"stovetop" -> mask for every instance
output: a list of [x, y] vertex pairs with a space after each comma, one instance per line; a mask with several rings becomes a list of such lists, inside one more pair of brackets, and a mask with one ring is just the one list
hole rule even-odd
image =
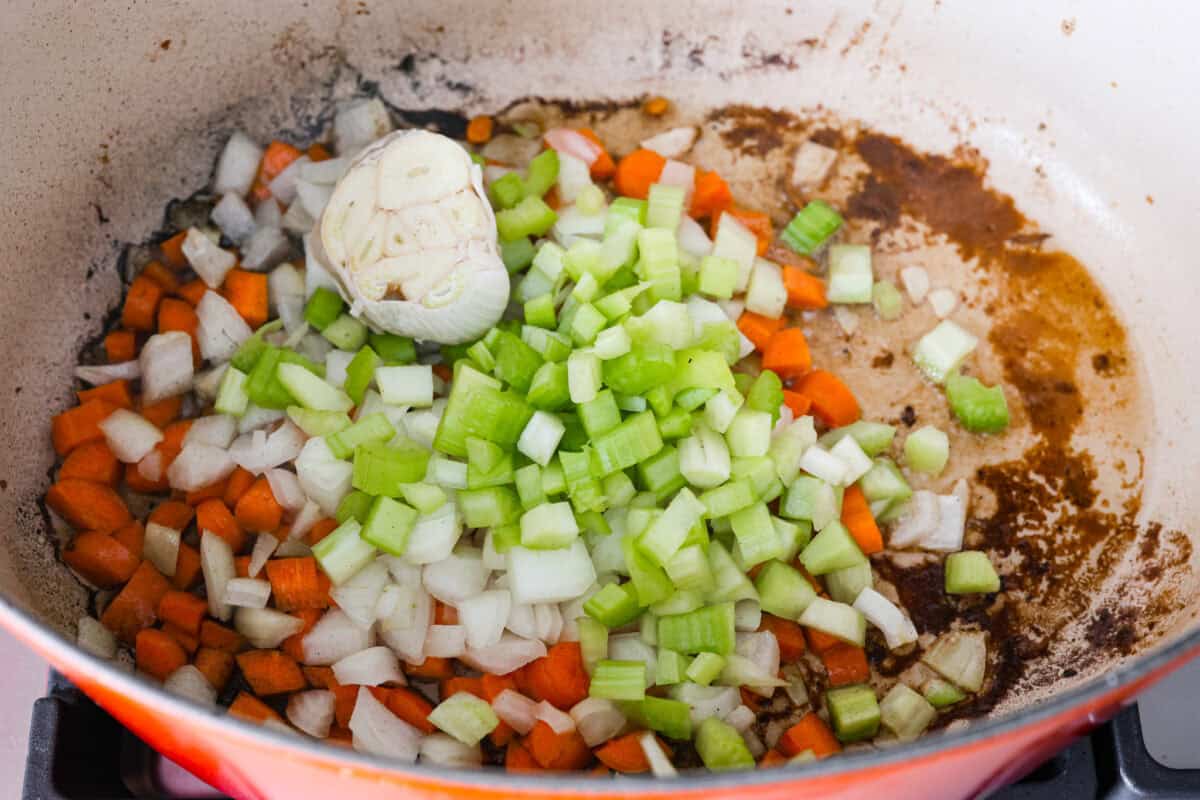
[[[1194, 800], [1200, 797], [1200, 748], [1195, 745], [1200, 728], [1200, 661], [1171, 678], [1138, 706], [1132, 706], [1088, 737], [1080, 739], [1018, 783], [990, 795], [991, 800]], [[34, 704], [23, 800], [216, 800], [224, 796], [155, 752], [123, 728], [62, 677], [52, 672], [49, 693]], [[1148, 728], [1143, 729], [1143, 715], [1150, 711], [1156, 716]], [[1146, 749], [1149, 740], [1155, 757]]]

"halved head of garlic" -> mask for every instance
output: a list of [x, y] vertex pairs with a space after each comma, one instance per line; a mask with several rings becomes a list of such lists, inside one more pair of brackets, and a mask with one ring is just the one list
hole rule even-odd
[[460, 145], [445, 136], [422, 130], [396, 131], [365, 148], [336, 186], [312, 237], [318, 259], [333, 275], [351, 303], [351, 311], [384, 331], [449, 345], [479, 338], [500, 319], [509, 299], [509, 278], [499, 254], [495, 220], [482, 185], [482, 172]]

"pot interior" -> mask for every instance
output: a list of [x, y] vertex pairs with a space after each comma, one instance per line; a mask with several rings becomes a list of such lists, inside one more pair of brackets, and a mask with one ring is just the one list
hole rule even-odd
[[[1200, 500], [1187, 489], [1200, 464], [1200, 420], [1189, 413], [1200, 278], [1177, 254], [1190, 252], [1189, 222], [1199, 210], [1189, 178], [1196, 161], [1189, 139], [1200, 110], [1171, 100], [1172, 92], [1193, 84], [1200, 62], [1166, 64], [1171, 52], [1189, 52], [1179, 24], [1150, 52], [1137, 49], [1127, 28], [1154, 17], [1067, 16], [1054, 4], [1032, 4], [1022, 12], [915, 2], [757, 3], [752, 11], [717, 1], [565, 7], [550, 0], [488, 4], [459, 1], [297, 5], [169, 2], [96, 16], [55, 0], [15, 13], [0, 69], [8, 168], [0, 177], [9, 204], [0, 219], [5, 299], [0, 309], [0, 389], [7, 400], [0, 435], [11, 453], [0, 472], [0, 582], [5, 596], [68, 636], [91, 600], [55, 557], [57, 536], [39, 503], [54, 461], [47, 437], [49, 416], [69, 404], [74, 364], [112, 317], [144, 244], [163, 226], [162, 208], [204, 187], [220, 147], [235, 128], [263, 141], [284, 134], [303, 143], [320, 137], [339, 101], [370, 93], [384, 97], [401, 123], [460, 134], [467, 115], [492, 112], [504, 120], [585, 121], [618, 152], [630, 150], [652, 125], [637, 109], [644, 96], [664, 94], [674, 105], [666, 124], [697, 123], [703, 132], [692, 159], [733, 178], [735, 195], [763, 208], [794, 209], [786, 177], [794, 148], [814, 136], [843, 153], [825, 195], [848, 211], [850, 240], [874, 243], [880, 275], [917, 263], [962, 294], [961, 319], [984, 335], [980, 372], [1009, 386], [1016, 426], [1001, 442], [954, 437], [956, 473], [929, 485], [944, 490], [959, 475], [972, 481], [975, 522], [967, 540], [996, 552], [1008, 580], [1007, 607], [969, 608], [971, 618], [991, 628], [999, 666], [977, 712], [1008, 711], [1109, 671], [1117, 662], [1196, 629], [1200, 606], [1194, 538]], [[934, 318], [910, 313], [885, 346], [871, 319], [849, 339], [827, 329], [813, 338], [818, 358], [872, 382], [863, 396], [866, 417], [948, 425], [938, 393], [882, 366], [908, 357], [893, 342], [914, 340]], [[921, 559], [899, 559], [880, 571], [911, 591], [920, 629], [936, 633], [954, 611], [931, 588]], [[1142, 124], [1160, 108], [1172, 109], [1162, 124]]]

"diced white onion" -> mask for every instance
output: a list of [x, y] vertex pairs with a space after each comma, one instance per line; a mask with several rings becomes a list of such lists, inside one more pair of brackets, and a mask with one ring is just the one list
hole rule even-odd
[[278, 202], [272, 197], [268, 197], [257, 204], [255, 208], [255, 221], [256, 227], [280, 227], [281, 223], [281, 211]]
[[937, 528], [922, 539], [919, 545], [925, 549], [943, 552], [954, 552], [962, 549], [969, 496], [969, 490], [965, 480], [961, 479], [954, 485], [951, 494], [938, 496], [939, 523]]
[[699, 258], [711, 254], [713, 246], [713, 242], [701, 224], [688, 215], [684, 214], [676, 231], [679, 247], [684, 251]]
[[389, 582], [389, 574], [386, 564], [377, 559], [360, 570], [353, 576], [331, 590], [330, 595], [339, 608], [354, 622], [361, 627], [369, 627], [376, 617], [375, 612], [380, 596]]
[[107, 444], [119, 461], [126, 463], [135, 463], [141, 461], [163, 438], [163, 433], [159, 428], [137, 413], [119, 407], [110, 413], [99, 425], [100, 430], [104, 433]]
[[135, 380], [141, 376], [141, 365], [137, 359], [128, 361], [103, 365], [81, 365], [76, 367], [75, 376], [84, 382], [95, 385], [105, 384], [117, 380]]
[[143, 557], [152, 563], [160, 573], [167, 577], [171, 577], [175, 575], [182, 532], [151, 521], [145, 528], [143, 550]]
[[332, 665], [334, 676], [341, 685], [379, 686], [385, 684], [406, 685], [406, 680], [400, 669], [399, 662], [394, 652], [386, 646], [375, 646], [358, 652], [341, 659]]
[[226, 414], [212, 414], [193, 419], [183, 440], [184, 447], [190, 444], [202, 444], [222, 448], [228, 448], [236, 435], [237, 421], [234, 417]]
[[338, 157], [315, 162], [310, 161], [302, 165], [299, 177], [303, 180], [314, 184], [332, 186], [338, 181], [350, 166], [351, 159], [346, 157]]
[[237, 258], [233, 253], [223, 249], [199, 229], [193, 227], [188, 229], [181, 249], [190, 266], [209, 287], [215, 289], [221, 286], [227, 274], [237, 263]]
[[[230, 447], [229, 454], [238, 465], [250, 472], [257, 475], [294, 460], [297, 462], [298, 479], [307, 496], [315, 498], [305, 485], [303, 474], [299, 473], [299, 465], [306, 443], [307, 438], [300, 428], [288, 420], [258, 443], [255, 438], [264, 432], [259, 431], [240, 437]], [[337, 462], [345, 465], [352, 469], [352, 465], [346, 462]]]
[[451, 500], [433, 512], [419, 517], [410, 535], [408, 545], [403, 556], [405, 560], [413, 564], [427, 564], [441, 561], [449, 557], [462, 532], [462, 528], [457, 503]]
[[255, 579], [265, 566], [267, 562], [279, 547], [279, 540], [270, 533], [260, 533], [256, 538], [248, 566], [248, 576]]
[[669, 158], [664, 165], [657, 182], [663, 185], [683, 187], [685, 193], [684, 202], [684, 212], [690, 207], [691, 199], [694, 190], [695, 178], [695, 169], [692, 165]]
[[590, 747], [594, 747], [618, 735], [626, 726], [626, 718], [612, 701], [606, 699], [589, 697], [581, 701], [570, 709], [569, 713], [586, 744]]
[[335, 716], [336, 696], [329, 690], [312, 690], [292, 694], [289, 698], [286, 713], [288, 720], [298, 729], [315, 738], [322, 739], [327, 737]]
[[248, 193], [257, 175], [263, 152], [262, 148], [242, 132], [237, 130], [228, 140], [219, 158], [213, 183], [214, 192], [220, 194], [231, 193], [242, 196]]
[[546, 723], [555, 733], [560, 734], [568, 733], [576, 729], [575, 720], [567, 713], [562, 711], [547, 701], [543, 700], [536, 705], [535, 712], [536, 719]]
[[297, 514], [289, 529], [288, 536], [289, 541], [303, 539], [321, 517], [322, 512], [319, 505], [311, 500], [307, 500], [302, 508]]
[[374, 645], [374, 635], [372, 627], [363, 628], [357, 625], [342, 610], [334, 609], [327, 612], [303, 638], [302, 643], [305, 664], [329, 666], [352, 654], [366, 649]]
[[272, 196], [285, 206], [293, 202], [296, 196], [297, 184], [301, 171], [305, 165], [311, 163], [311, 159], [305, 155], [297, 158], [291, 162], [272, 179], [268, 186]]
[[930, 288], [930, 279], [928, 273], [924, 268], [917, 266], [904, 267], [900, 272], [901, 281], [912, 303], [918, 306], [926, 297]]
[[638, 740], [642, 750], [646, 757], [651, 769], [651, 773], [657, 778], [677, 777], [678, 773], [652, 732], [647, 731], [640, 735]]
[[[800, 468], [811, 475], [836, 486], [845, 484], [847, 465], [839, 458], [819, 445], [814, 445], [806, 449], [800, 460]], [[845, 437], [845, 439], [852, 439], [852, 437]]]
[[852, 307], [844, 305], [837, 305], [833, 307], [833, 315], [835, 320], [846, 336], [852, 336], [858, 328], [859, 320], [858, 316]]
[[220, 385], [230, 365], [222, 363], [195, 375], [192, 390], [198, 399], [209, 403], [214, 402], [219, 392]]
[[893, 526], [888, 537], [888, 546], [893, 549], [901, 549], [917, 545], [938, 530], [940, 523], [940, 514], [938, 496], [933, 492], [926, 490], [917, 490], [908, 503], [904, 513]]
[[473, 745], [460, 742], [447, 734], [438, 732], [424, 736], [420, 744], [420, 762], [452, 767], [479, 767], [482, 763], [482, 751], [478, 744]]
[[955, 308], [958, 304], [958, 294], [950, 289], [940, 288], [929, 292], [928, 297], [929, 302], [936, 316], [941, 319], [947, 317]]
[[169, 331], [151, 336], [143, 346], [139, 358], [142, 384], [143, 402], [148, 405], [185, 392], [191, 388], [194, 375], [191, 336], [181, 331]]
[[290, 514], [296, 514], [303, 508], [306, 502], [306, 498], [298, 479], [294, 473], [280, 468], [273, 468], [266, 471], [265, 475], [274, 497], [283, 509]]
[[[845, 473], [842, 481], [842, 485], [849, 485], [857, 481], [871, 469], [873, 463], [871, 459], [852, 436], [844, 436], [830, 449], [829, 453], [841, 461], [845, 468]], [[800, 464], [804, 466], [804, 456]]]
[[531, 550], [517, 545], [508, 551], [508, 566], [512, 581], [513, 601], [517, 603], [560, 602], [569, 600], [582, 594], [595, 580], [596, 574], [585, 544], [577, 539], [569, 547], [553, 550]]
[[574, 157], [590, 167], [602, 155], [603, 149], [593, 141], [577, 131], [566, 128], [555, 128], [547, 131], [543, 137], [548, 146], [562, 154]]
[[380, 138], [394, 129], [386, 107], [377, 97], [366, 100], [353, 101], [340, 108], [335, 115], [334, 124], [335, 147], [339, 156], [344, 157], [354, 156], [360, 148]]
[[164, 688], [175, 695], [187, 698], [204, 705], [215, 705], [217, 697], [217, 691], [208, 681], [202, 672], [195, 665], [187, 664], [173, 671], [164, 681]]
[[485, 648], [469, 648], [461, 658], [468, 666], [481, 671], [500, 675], [507, 674], [533, 661], [546, 655], [546, 646], [541, 641], [519, 637], [506, 633], [499, 643]]
[[374, 697], [368, 688], [362, 686], [358, 693], [354, 710], [349, 723], [353, 736], [353, 745], [356, 750], [386, 757], [407, 763], [415, 762], [420, 748], [421, 736], [419, 731], [396, 716]]
[[425, 565], [422, 572], [422, 581], [427, 591], [435, 598], [447, 604], [456, 606], [459, 602], [482, 592], [487, 582], [488, 572], [483, 566], [480, 552], [473, 548], [461, 548], [444, 560]]
[[333, 187], [329, 185], [314, 184], [301, 179], [296, 182], [296, 201], [292, 204], [299, 203], [305, 212], [309, 215], [310, 219], [314, 220], [320, 217], [333, 192]]
[[753, 711], [747, 705], [740, 705], [726, 716], [724, 721], [736, 729], [739, 733], [748, 729], [754, 724], [756, 717]]
[[172, 488], [184, 491], [194, 491], [223, 479], [233, 472], [236, 465], [226, 450], [209, 445], [195, 444], [184, 447], [168, 469], [167, 473], [168, 481]]
[[566, 204], [573, 204], [583, 189], [592, 184], [589, 167], [584, 161], [566, 153], [559, 153], [559, 170], [557, 180], [558, 193], [561, 200]]
[[232, 551], [227, 541], [209, 531], [201, 530], [200, 552], [202, 572], [204, 576], [210, 614], [218, 620], [226, 621], [232, 616], [233, 608], [224, 600], [227, 584], [237, 576]]
[[918, 635], [914, 625], [897, 606], [873, 588], [867, 587], [860, 592], [853, 605], [866, 619], [883, 633], [888, 647], [893, 650], [916, 641]]
[[234, 242], [239, 244], [249, 238], [256, 226], [254, 214], [244, 200], [241, 195], [230, 192], [223, 194], [221, 199], [214, 207], [210, 215], [212, 220], [220, 229], [223, 234]]
[[951, 682], [969, 691], [978, 692], [982, 687], [986, 671], [987, 657], [986, 634], [980, 631], [953, 631], [942, 636], [924, 653], [921, 660]]
[[305, 278], [291, 263], [284, 263], [272, 270], [268, 277], [268, 290], [271, 305], [283, 323], [286, 331], [293, 333], [306, 324], [303, 317], [303, 309], [305, 302]]
[[698, 133], [696, 126], [682, 126], [664, 131], [641, 141], [640, 147], [651, 150], [668, 159], [675, 159], [687, 153], [691, 148], [696, 140]]
[[838, 154], [837, 150], [821, 145], [809, 139], [799, 146], [793, 159], [793, 165], [791, 179], [793, 185], [805, 191], [817, 188], [825, 179], [836, 161]]
[[243, 607], [237, 609], [234, 619], [235, 627], [255, 647], [268, 649], [277, 647], [287, 638], [303, 630], [303, 620], [275, 609]]
[[467, 651], [466, 638], [466, 629], [461, 625], [435, 625], [430, 625], [426, 635], [425, 648], [426, 657], [447, 658], [459, 658]]
[[433, 618], [433, 600], [414, 578], [400, 584], [399, 589], [403, 594], [391, 616], [379, 621], [380, 638], [407, 662], [418, 665], [423, 663], [426, 657], [425, 648], [427, 633]]
[[457, 605], [459, 622], [466, 630], [467, 645], [472, 648], [483, 648], [497, 644], [501, 640], [511, 608], [511, 595], [507, 589], [485, 591], [461, 601]]
[[265, 608], [271, 593], [271, 584], [267, 581], [254, 578], [233, 578], [226, 585], [223, 600], [229, 605], [240, 608], [261, 609]]
[[215, 291], [207, 291], [197, 306], [196, 311], [198, 320], [197, 335], [201, 356], [207, 360], [216, 362], [229, 360], [241, 344], [251, 337], [252, 331], [236, 309], [223, 297]]
[[90, 616], [80, 617], [77, 627], [77, 645], [87, 652], [97, 657], [110, 660], [116, 657], [118, 647], [117, 640], [112, 632], [96, 619]]
[[557, 604], [548, 603], [534, 605], [534, 613], [537, 630], [537, 638], [548, 644], [557, 643], [563, 627], [563, 620], [562, 615]]
[[539, 704], [524, 695], [510, 689], [505, 689], [494, 698], [491, 704], [497, 716], [521, 735], [526, 735], [532, 730], [538, 718], [536, 715]]
[[286, 258], [290, 251], [291, 246], [287, 237], [279, 227], [265, 226], [257, 228], [246, 242], [242, 250], [242, 266], [248, 269], [260, 271], [270, 269]]
[[736, 687], [728, 686], [701, 686], [690, 682], [675, 686], [671, 693], [674, 698], [689, 705], [691, 720], [695, 726], [705, 719], [714, 716], [722, 720], [741, 703], [741, 695]]

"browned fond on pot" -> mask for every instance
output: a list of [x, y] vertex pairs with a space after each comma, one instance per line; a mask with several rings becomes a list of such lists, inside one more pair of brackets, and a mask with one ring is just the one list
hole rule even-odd
[[[844, 60], [861, 51], [870, 26], [846, 37], [843, 23], [796, 38], [805, 29], [782, 4], [763, 6], [751, 31], [730, 9], [708, 19], [709, 35], [689, 27], [690, 3], [642, 15], [627, 64], [617, 64], [612, 37], [581, 44], [570, 29], [529, 47], [514, 31], [535, 6], [498, 16], [487, 34], [472, 28], [470, 9], [418, 4], [400, 10], [359, 4], [296, 10], [267, 7], [241, 12], [242, 47], [215, 65], [210, 43], [229, 37], [228, 21], [195, 17], [184, 4], [166, 4], [152, 18], [154, 35], [131, 46], [121, 25], [98, 22], [79, 31], [90, 59], [97, 39], [120, 49], [101, 70], [14, 69], [4, 96], [14, 113], [11, 182], [22, 204], [0, 216], [0, 233], [10, 246], [5, 272], [11, 302], [0, 309], [0, 348], [7, 368], [0, 387], [9, 401], [0, 428], [13, 456], [0, 472], [6, 558], [0, 559], [4, 591], [66, 631], [86, 605], [86, 594], [57, 563], [37, 501], [52, 459], [44, 434], [48, 413], [67, 405], [70, 364], [120, 298], [123, 242], [142, 241], [156, 229], [164, 200], [187, 196], [205, 183], [218, 146], [235, 126], [263, 140], [283, 130], [310, 137], [328, 121], [331, 102], [378, 87], [408, 124], [447, 123], [434, 107], [559, 116], [546, 104], [513, 105], [533, 91], [584, 98], [668, 91], [678, 102], [673, 116], [654, 125], [700, 120], [705, 132], [692, 158], [729, 176], [743, 202], [786, 214], [794, 205], [784, 182], [795, 145], [811, 134], [844, 152], [836, 174], [822, 193], [849, 211], [848, 240], [874, 242], [880, 275], [893, 278], [900, 267], [917, 262], [964, 297], [959, 318], [990, 336], [974, 362], [982, 379], [1008, 383], [1015, 432], [983, 443], [954, 429], [938, 393], [918, 379], [896, 341], [911, 342], [934, 322], [928, 309], [911, 310], [884, 334], [868, 312], [849, 339], [827, 322], [809, 326], [816, 357], [861, 386], [866, 416], [936, 424], [953, 432], [954, 472], [929, 485], [941, 489], [960, 473], [973, 479], [975, 517], [969, 541], [1000, 556], [1009, 594], [991, 607], [941, 598], [939, 569], [918, 556], [880, 565], [927, 634], [964, 617], [993, 631], [1000, 662], [981, 705], [1007, 708], [1098, 673], [1150, 643], [1166, 627], [1195, 617], [1180, 614], [1191, 593], [1178, 591], [1190, 556], [1184, 538], [1139, 518], [1139, 480], [1154, 432], [1135, 351], [1107, 302], [1079, 264], [1063, 254], [981, 177], [987, 165], [967, 150], [951, 158], [922, 154], [803, 101], [788, 90], [806, 59], [837, 49]], [[573, 103], [567, 116], [590, 120], [618, 153], [631, 150], [648, 123], [627, 103]], [[106, 123], [79, 136], [72, 104], [87, 108]], [[811, 108], [796, 114], [727, 105], [748, 100]], [[33, 168], [47, 152], [66, 155], [75, 169]], [[530, 80], [529, 69], [558, 63], [562, 77]], [[96, 102], [97, 74], [106, 76], [109, 102]], [[141, 94], [172, 100], [149, 107]]]

